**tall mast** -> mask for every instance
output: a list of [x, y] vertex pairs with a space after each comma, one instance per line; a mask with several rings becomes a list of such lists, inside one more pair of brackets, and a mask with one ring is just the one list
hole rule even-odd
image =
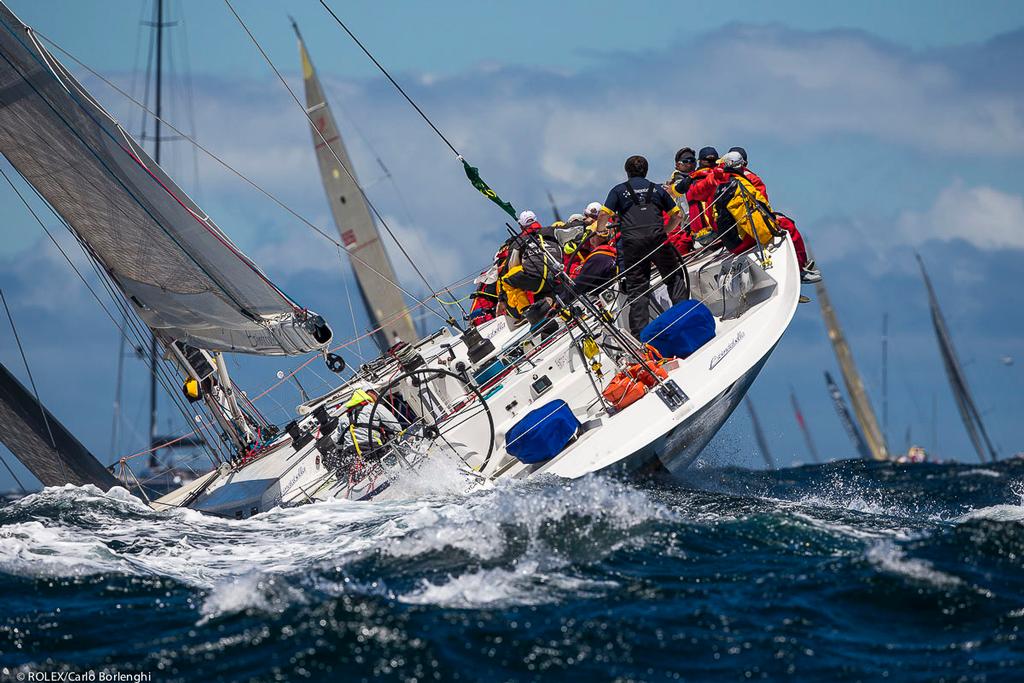
[[[153, 158], [158, 166], [161, 160], [162, 87], [163, 19], [163, 0], [156, 0], [156, 19], [155, 23], [156, 37], [156, 54], [154, 132]], [[158, 341], [154, 333], [150, 341], [150, 408], [149, 431], [150, 447], [155, 446], [157, 439], [157, 389]]]
[[950, 335], [931, 282], [920, 255], [916, 254], [928, 295], [932, 322], [951, 389], [966, 430], [981, 462], [998, 460], [998, 454], [987, 433], [976, 405], [970, 393], [965, 374], [954, 349]]
[[752, 401], [748, 395], [745, 400], [750, 416], [758, 446], [769, 470], [775, 470], [775, 464], [769, 449], [768, 444]]
[[791, 385], [790, 390], [791, 402], [795, 417], [801, 430], [811, 456], [815, 463], [821, 463], [822, 461], [814, 443], [803, 415], [796, 398], [794, 390]]
[[884, 313], [882, 324], [882, 408], [883, 416], [882, 433], [883, 441], [888, 442], [888, 354], [888, 313]]

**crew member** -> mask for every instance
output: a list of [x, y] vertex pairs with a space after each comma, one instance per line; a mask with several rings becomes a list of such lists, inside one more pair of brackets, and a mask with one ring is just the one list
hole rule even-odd
[[[629, 328], [637, 338], [650, 319], [650, 277], [652, 264], [659, 270], [673, 304], [688, 298], [688, 286], [678, 253], [666, 242], [667, 234], [680, 225], [681, 212], [666, 191], [659, 185], [647, 180], [648, 162], [643, 156], [635, 155], [628, 158], [623, 166], [628, 179], [610, 190], [597, 222], [597, 232], [603, 232], [612, 216], [618, 216], [621, 238], [620, 245], [627, 297], [631, 302], [629, 313]], [[663, 222], [663, 213], [669, 214], [668, 223]]]
[[579, 256], [570, 268], [569, 273], [577, 289], [582, 293], [589, 293], [598, 289], [613, 279], [617, 274], [617, 250], [612, 242], [612, 233], [607, 229], [602, 232], [596, 233], [587, 240], [577, 253]]
[[[345, 405], [345, 409], [338, 417], [338, 427], [331, 436], [337, 448], [336, 461], [325, 463], [329, 469], [337, 469], [341, 464], [370, 458], [379, 458], [382, 452], [378, 450], [390, 434], [398, 433], [402, 428], [399, 420], [384, 402], [380, 403], [374, 412], [374, 406], [377, 401], [376, 392], [361, 390], [355, 391]], [[373, 424], [369, 424], [372, 412]]]
[[508, 260], [508, 271], [501, 277], [502, 289], [508, 306], [520, 313], [540, 299], [552, 296], [555, 292], [557, 282], [556, 273], [562, 263], [562, 253], [551, 226], [542, 226], [537, 220], [534, 212], [527, 210], [520, 214], [518, 221], [522, 229], [519, 235], [512, 242], [512, 252]]

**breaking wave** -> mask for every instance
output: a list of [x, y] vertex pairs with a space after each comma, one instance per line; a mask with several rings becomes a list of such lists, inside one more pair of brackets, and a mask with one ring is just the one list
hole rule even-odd
[[211, 518], [186, 510], [156, 513], [122, 489], [104, 493], [92, 487], [50, 488], [0, 508], [0, 646], [7, 672], [108, 667], [121, 671], [162, 672], [160, 680], [323, 678], [334, 673], [353, 680], [379, 677], [501, 679], [591, 677], [647, 680], [680, 674], [699, 679], [740, 677], [941, 678], [953, 672], [1004, 673], [1024, 663], [1014, 642], [1024, 608], [1024, 579], [1018, 569], [1024, 550], [1024, 508], [1016, 488], [1024, 479], [1024, 465], [1013, 461], [975, 468], [958, 465], [901, 466], [843, 462], [767, 473], [703, 467], [683, 481], [629, 483], [598, 477], [513, 483], [465, 494], [439, 476], [401, 483], [404, 500], [375, 503], [340, 501], [271, 511], [243, 521]]

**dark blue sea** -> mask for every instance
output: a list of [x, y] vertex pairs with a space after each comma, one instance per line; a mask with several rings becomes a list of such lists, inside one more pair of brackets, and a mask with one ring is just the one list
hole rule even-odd
[[537, 481], [468, 494], [428, 490], [405, 502], [323, 504], [266, 513], [245, 521], [214, 520], [188, 511], [154, 513], [123, 491], [104, 495], [90, 488], [49, 489], [0, 508], [0, 680], [27, 680], [39, 672], [145, 673], [150, 681], [391, 680], [426, 681], [581, 680], [1024, 681], [1024, 647], [1018, 638], [1024, 622], [1024, 461], [982, 466], [943, 464], [901, 465], [848, 461], [769, 472], [701, 467], [682, 480], [635, 483], [602, 478]]

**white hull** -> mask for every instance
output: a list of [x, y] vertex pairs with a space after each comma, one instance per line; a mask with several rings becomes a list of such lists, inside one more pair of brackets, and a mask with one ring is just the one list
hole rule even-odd
[[[431, 384], [430, 398], [439, 402], [443, 416], [441, 437], [383, 458], [379, 464], [336, 473], [328, 472], [315, 445], [321, 434], [314, 431], [298, 449], [287, 435], [273, 444], [274, 450], [242, 466], [228, 469], [162, 499], [163, 504], [182, 505], [220, 516], [245, 517], [273, 508], [335, 498], [360, 500], [401, 496], [403, 489], [390, 484], [444, 452], [461, 458], [466, 488], [503, 479], [521, 479], [544, 474], [575, 478], [599, 471], [632, 474], [664, 468], [676, 474], [690, 466], [739, 404], [790, 323], [799, 298], [800, 276], [791, 244], [784, 238], [771, 253], [773, 265], [759, 276], [768, 286], [748, 301], [749, 310], [717, 320], [716, 336], [687, 358], [668, 364], [669, 377], [687, 398], [674, 407], [653, 391], [620, 412], [609, 411], [596, 395], [595, 375], [589, 372], [571, 332], [561, 331], [545, 341], [526, 342], [527, 352], [495, 378], [476, 382], [469, 391], [465, 382], [444, 377]], [[557, 398], [565, 401], [581, 422], [590, 426], [554, 458], [535, 466], [521, 463], [504, 450], [505, 433], [531, 410]], [[479, 372], [490, 360], [468, 369], [466, 348], [458, 339], [441, 333], [417, 346], [424, 368], [482, 376]], [[720, 260], [704, 259], [690, 266], [695, 298], [703, 298], [714, 310], [719, 293], [710, 274], [719, 272]], [[509, 328], [502, 320], [481, 330], [495, 342], [497, 358], [508, 350], [522, 348], [530, 330]], [[315, 410], [327, 408], [330, 416], [338, 413], [352, 387], [301, 405], [299, 427], [316, 429]], [[358, 385], [387, 392], [391, 386], [368, 371]], [[416, 391], [391, 388], [401, 392], [418, 416], [428, 413], [427, 407], [414, 405]], [[379, 374], [383, 379], [399, 374], [395, 366], [384, 367]], [[743, 267], [760, 268], [752, 255], [746, 255]], [[614, 372], [602, 373], [604, 385]]]

